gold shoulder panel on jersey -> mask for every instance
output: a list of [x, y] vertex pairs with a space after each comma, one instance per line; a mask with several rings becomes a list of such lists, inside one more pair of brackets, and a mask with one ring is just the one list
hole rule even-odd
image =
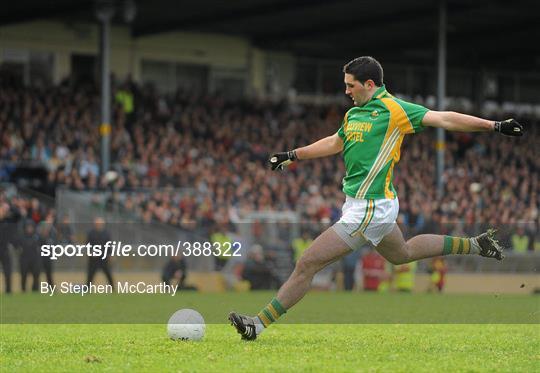
[[402, 134], [409, 134], [415, 132], [412, 124], [408, 117], [406, 112], [396, 99], [392, 97], [393, 98], [382, 98], [381, 100], [390, 112], [391, 121], [394, 120], [400, 130]]

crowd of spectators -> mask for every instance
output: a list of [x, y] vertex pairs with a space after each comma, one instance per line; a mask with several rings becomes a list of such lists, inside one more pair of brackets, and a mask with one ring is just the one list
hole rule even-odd
[[[302, 221], [329, 223], [339, 219], [344, 198], [340, 184], [346, 170], [339, 156], [294, 163], [285, 173], [270, 172], [266, 163], [270, 153], [306, 145], [337, 130], [347, 108], [339, 105], [318, 106], [252, 101], [231, 102], [218, 95], [195, 95], [185, 92], [161, 96], [151, 88], [130, 83], [122, 86], [122, 97], [114, 95], [111, 141], [112, 177], [100, 172], [99, 96], [94, 89], [86, 87], [71, 88], [68, 82], [48, 89], [3, 87], [0, 91], [0, 178], [8, 179], [14, 166], [23, 162], [41, 163], [47, 168], [49, 191], [61, 185], [76, 190], [114, 190], [113, 202], [145, 221], [158, 221], [188, 228], [200, 225], [227, 225], [250, 212], [260, 210], [295, 210], [301, 213]], [[519, 118], [525, 124], [526, 134], [523, 138], [508, 138], [494, 134], [447, 133], [444, 181], [444, 192], [438, 197], [436, 190], [435, 130], [405, 138], [400, 164], [395, 168], [395, 184], [400, 200], [400, 220], [407, 236], [425, 232], [475, 234], [486, 225], [505, 227], [519, 226], [529, 235], [532, 248], [539, 221], [539, 190], [540, 150], [536, 145], [538, 137], [538, 119]], [[126, 93], [132, 100], [128, 109], [125, 104]]]

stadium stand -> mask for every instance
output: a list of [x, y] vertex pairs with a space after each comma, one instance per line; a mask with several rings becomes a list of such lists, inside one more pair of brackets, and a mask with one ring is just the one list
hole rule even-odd
[[[157, 94], [150, 86], [141, 87], [131, 82], [116, 87], [111, 145], [114, 174], [100, 175], [98, 117], [99, 98], [93, 87], [70, 87], [67, 81], [50, 89], [3, 86], [0, 92], [1, 163], [0, 180], [9, 180], [17, 166], [23, 164], [41, 165], [47, 169], [47, 183], [43, 189], [52, 195], [59, 185], [78, 191], [98, 190], [117, 190], [109, 202], [147, 222], [155, 221], [185, 228], [229, 224], [239, 216], [262, 210], [296, 210], [303, 221], [326, 223], [338, 220], [343, 197], [339, 186], [344, 173], [343, 165], [337, 157], [295, 164], [288, 172], [278, 176], [268, 170], [265, 163], [270, 152], [309, 143], [336, 130], [346, 109], [339, 105], [298, 105], [285, 102], [231, 101], [219, 95], [196, 96], [180, 91], [172, 95]], [[453, 234], [475, 234], [489, 224], [504, 227], [520, 225], [527, 236], [527, 250], [538, 248], [539, 174], [538, 119], [522, 117], [529, 134], [517, 144], [514, 139], [471, 134], [448, 134], [446, 148], [445, 192], [439, 197], [433, 187], [435, 174], [434, 131], [406, 139], [400, 163], [396, 169], [395, 184], [400, 193], [400, 221], [408, 235], [436, 230]], [[126, 113], [125, 93], [133, 98], [133, 112]], [[196, 193], [179, 194], [166, 188], [192, 188]], [[511, 229], [503, 230], [506, 241], [511, 242]]]

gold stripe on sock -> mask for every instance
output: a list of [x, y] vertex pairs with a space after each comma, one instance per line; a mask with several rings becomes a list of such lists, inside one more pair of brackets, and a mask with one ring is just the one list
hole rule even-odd
[[270, 311], [276, 321], [278, 319], [280, 315], [279, 314], [275, 309], [271, 303], [270, 303], [267, 308], [268, 308], [269, 312]]
[[263, 323], [264, 326], [266, 327], [272, 323], [263, 312], [260, 312], [257, 316], [260, 318]]
[[452, 237], [452, 254], [457, 254], [459, 246], [460, 238], [456, 237]]
[[465, 239], [464, 242], [463, 254], [469, 254], [470, 252], [470, 241], [469, 239]]

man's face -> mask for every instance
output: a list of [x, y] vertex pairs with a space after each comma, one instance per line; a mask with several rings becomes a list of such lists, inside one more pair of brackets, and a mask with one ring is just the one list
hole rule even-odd
[[361, 106], [368, 102], [371, 98], [373, 92], [374, 84], [372, 80], [368, 80], [363, 84], [355, 79], [354, 75], [346, 73], [344, 75], [344, 82], [346, 87], [345, 94], [349, 96], [353, 101], [355, 106]]
[[103, 218], [99, 217], [95, 219], [94, 222], [95, 229], [99, 231], [103, 230], [105, 226], [105, 220]]

